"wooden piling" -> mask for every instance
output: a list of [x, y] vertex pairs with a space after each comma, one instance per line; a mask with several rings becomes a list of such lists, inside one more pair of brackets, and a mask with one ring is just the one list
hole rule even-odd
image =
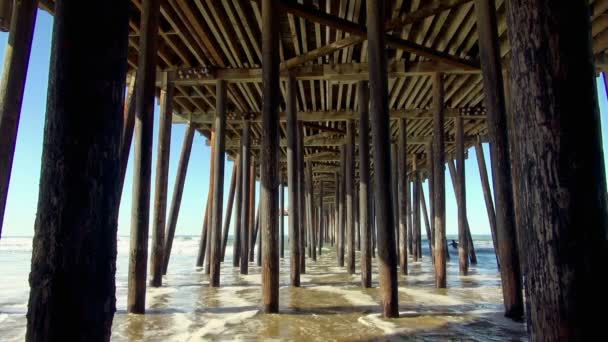
[[320, 180], [320, 185], [319, 206], [319, 231], [318, 236], [319, 234], [318, 243], [318, 256], [322, 255], [323, 242], [324, 232], [324, 206], [323, 202], [324, 192], [324, 182]]
[[[461, 275], [468, 275], [469, 260], [468, 256], [469, 252], [468, 243], [468, 238], [466, 228], [467, 217], [466, 208], [466, 195], [465, 172], [465, 165], [464, 130], [462, 118], [458, 117], [454, 119], [456, 147], [456, 175], [454, 185], [457, 190], [455, 193], [458, 199], [457, 201], [458, 211], [458, 235], [459, 241], [458, 245], [459, 261], [459, 270]], [[452, 165], [452, 160], [448, 162]]]
[[191, 152], [195, 129], [192, 124], [188, 124], [186, 129], [179, 160], [175, 183], [173, 190], [172, 200], [166, 227], [164, 250], [163, 275], [167, 273], [168, 266], [178, 218], [181, 204], [185, 180]]
[[[511, 112], [515, 117], [515, 141], [517, 185], [520, 200], [518, 204], [518, 240], [521, 245], [520, 254], [524, 272], [526, 297], [530, 302], [530, 340], [536, 341], [594, 340], [603, 333], [605, 323], [604, 314], [597, 313], [608, 305], [608, 297], [605, 292], [607, 249], [606, 183], [596, 83], [596, 70], [593, 61], [589, 4], [584, 1], [510, 1], [507, 12], [512, 53], [509, 71], [511, 83]], [[500, 248], [509, 243], [501, 232], [497, 198], [498, 239]], [[508, 268], [509, 260], [501, 253], [501, 270]]]
[[345, 247], [346, 243], [345, 238], [345, 216], [345, 182], [346, 148], [345, 144], [340, 147], [340, 166], [341, 170], [340, 183], [338, 186], [340, 190], [339, 215], [338, 240], [338, 267], [344, 267], [345, 253]]
[[167, 194], [170, 151], [172, 119], [173, 109], [172, 105], [174, 88], [168, 73], [164, 72], [162, 76], [161, 106], [160, 110], [158, 143], [157, 152], [157, 162], [155, 186], [154, 209], [154, 214], [152, 230], [152, 242], [150, 272], [151, 278], [150, 285], [154, 287], [160, 287], [162, 284], [162, 272], [164, 257], [164, 238], [166, 218]]
[[400, 250], [399, 257], [401, 274], [408, 275], [408, 259], [407, 242], [408, 238], [407, 203], [409, 199], [407, 192], [408, 183], [407, 174], [407, 122], [405, 118], [401, 118], [399, 122], [398, 167], [398, 182], [399, 230], [398, 249]]
[[209, 186], [206, 200], [206, 204], [200, 243], [199, 244], [199, 248], [196, 265], [198, 267], [203, 267], [205, 263], [205, 260], [208, 260], [208, 248], [209, 228], [209, 224], [211, 213], [211, 199], [213, 195], [213, 178], [215, 161], [213, 157], [214, 153], [215, 145], [214, 141], [215, 137], [214, 131], [211, 131], [210, 143], [211, 145], [211, 151], [209, 179]]
[[240, 264], [242, 255], [242, 241], [247, 238], [243, 233], [242, 225], [243, 199], [244, 195], [243, 186], [243, 176], [244, 170], [248, 170], [243, 164], [241, 151], [240, 150], [237, 159], [236, 188], [235, 202], [236, 206], [235, 211], [234, 239], [233, 244], [233, 267], [240, 267]]
[[420, 198], [422, 214], [423, 220], [424, 220], [427, 239], [431, 260], [434, 266], [433, 240], [434, 242], [429, 218], [424, 191], [420, 177], [420, 172], [418, 175], [418, 179], [421, 184], [419, 189], [420, 191]]
[[[25, 341], [73, 341], [110, 340], [112, 321], [116, 308], [115, 283], [117, 244], [118, 191], [120, 168], [119, 150], [121, 138], [122, 112], [127, 64], [129, 5], [124, 1], [109, 0], [95, 4], [95, 16], [86, 16], [91, 6], [88, 2], [74, 1], [58, 1], [56, 6], [49, 74], [48, 95], [43, 144], [39, 196], [34, 229], [26, 335]], [[30, 6], [31, 15], [35, 15], [36, 2], [19, 1], [17, 5]], [[7, 70], [5, 65], [4, 73], [19, 73], [15, 70]], [[13, 41], [18, 45], [30, 43]], [[14, 16], [12, 20], [24, 20]], [[16, 53], [23, 54], [22, 48]], [[14, 89], [2, 88], [10, 92]]]
[[123, 110], [123, 121], [120, 151], [120, 155], [121, 171], [119, 181], [119, 197], [121, 200], [124, 187], [124, 182], [126, 174], [132, 142], [135, 122], [136, 94], [136, 72], [134, 72], [129, 83], [125, 102], [125, 106]]
[[[223, 262], [225, 258], [225, 255], [229, 232], [230, 225], [232, 216], [232, 212], [235, 200], [237, 181], [240, 167], [239, 162], [239, 158], [237, 157], [233, 164], [230, 184], [229, 191], [226, 213], [223, 225], [222, 233], [221, 252], [221, 257], [220, 261]], [[236, 236], [236, 229], [235, 234]]]
[[3, 1], [3, 5], [13, 3], [13, 8], [6, 8], [3, 19], [10, 18], [10, 31], [8, 35], [9, 47], [5, 49], [5, 56], [2, 77], [0, 81], [0, 237], [1, 235], [14, 153], [27, 73], [38, 4], [38, 0], [23, 0], [21, 1]]
[[241, 248], [240, 269], [240, 273], [244, 275], [248, 274], [249, 252], [249, 247], [251, 242], [250, 227], [251, 193], [251, 156], [250, 148], [251, 144], [250, 139], [250, 121], [246, 120], [243, 125], [241, 139], [241, 159], [243, 171], [241, 185], [242, 185], [241, 212], [240, 222], [241, 234]]
[[290, 247], [290, 277], [291, 285], [295, 287], [300, 287], [300, 232], [299, 228], [300, 224], [299, 198], [298, 171], [298, 156], [299, 152], [298, 145], [297, 111], [296, 100], [297, 84], [294, 76], [290, 74], [287, 84], [287, 91], [286, 106], [287, 116], [286, 129], [288, 145], [287, 148], [287, 175], [289, 203], [288, 201], [289, 210], [288, 223]]
[[[465, 236], [467, 240], [467, 251], [469, 258], [471, 264], [476, 264], [477, 262], [476, 256], [468, 221], [468, 219], [465, 215], [464, 220]], [[457, 186], [457, 176], [456, 166], [453, 160], [449, 160], [447, 163], [453, 187], [455, 198], [456, 198], [457, 206], [459, 205], [460, 201], [458, 193], [459, 190]]]
[[384, 34], [385, 16], [385, 0], [367, 1], [368, 53], [370, 86], [371, 108], [372, 137], [374, 149], [374, 173], [375, 194], [378, 235], [378, 240], [380, 296], [382, 303], [384, 317], [398, 317], [397, 274], [397, 263], [394, 230], [395, 225], [390, 196], [391, 175], [390, 170], [390, 141], [389, 126], [387, 66]]
[[215, 169], [212, 175], [214, 179], [212, 206], [212, 218], [210, 248], [210, 280], [209, 285], [212, 287], [219, 287], [220, 283], [220, 275], [222, 255], [222, 230], [223, 196], [224, 185], [225, 153], [226, 109], [225, 107], [226, 99], [226, 82], [220, 79], [216, 84], [216, 113], [214, 126], [216, 135], [215, 144], [215, 152], [213, 156], [215, 165]]
[[261, 164], [261, 191], [260, 191], [262, 207], [260, 211], [261, 217], [261, 237], [263, 242], [262, 279], [262, 311], [269, 313], [278, 313], [279, 291], [279, 258], [277, 237], [278, 233], [278, 206], [277, 195], [278, 179], [279, 121], [278, 109], [280, 100], [279, 64], [279, 20], [280, 14], [277, 0], [262, 0], [262, 48], [263, 88], [262, 137]]
[[439, 72], [433, 75], [433, 135], [433, 161], [434, 173], [433, 188], [434, 192], [433, 200], [435, 239], [435, 254], [436, 288], [446, 288], [446, 253], [445, 230], [445, 182], [444, 159], [445, 148], [444, 135], [444, 100], [443, 77]]
[[280, 202], [279, 219], [280, 231], [279, 235], [280, 253], [280, 258], [284, 258], [284, 217], [285, 207], [284, 194], [284, 190], [283, 177], [281, 172], [280, 176], [279, 189], [279, 204]]
[[316, 261], [316, 254], [314, 236], [315, 236], [314, 231], [314, 196], [313, 183], [312, 164], [309, 160], [306, 164], [306, 211], [308, 239], [308, 249], [309, 257], [314, 261]]
[[130, 254], [128, 278], [127, 312], [132, 313], [145, 313], [146, 280], [148, 244], [148, 233], [150, 202], [153, 120], [158, 44], [158, 30], [160, 11], [159, 0], [151, 0], [143, 3], [140, 27], [139, 52], [138, 68], [136, 86], [136, 116], [135, 129], [133, 199], [132, 203], [130, 245]]
[[501, 266], [500, 270], [503, 288], [503, 298], [506, 316], [515, 319], [520, 319], [523, 315], [523, 296], [516, 233], [513, 198], [513, 192], [507, 130], [507, 123], [502, 75], [502, 58], [499, 50], [495, 4], [493, 0], [476, 0], [475, 5], [479, 38], [479, 44], [480, 60], [482, 69], [485, 100], [487, 111], [487, 123], [493, 157], [492, 163], [494, 191], [496, 203], [497, 235], [499, 241], [498, 250], [500, 256]]
[[306, 222], [305, 199], [305, 186], [304, 182], [305, 178], [304, 171], [304, 156], [305, 152], [303, 144], [303, 126], [301, 122], [298, 122], [297, 131], [297, 165], [298, 187], [298, 192], [299, 220], [300, 218], [299, 226], [300, 236], [299, 234], [300, 243], [299, 247], [300, 259], [300, 270], [301, 274], [306, 274], [306, 255], [305, 250], [306, 236], [305, 232]]
[[256, 227], [255, 227], [257, 219], [259, 208], [259, 203], [257, 209], [256, 208], [255, 196], [256, 192], [256, 181], [255, 166], [255, 162], [253, 154], [251, 154], [250, 170], [249, 177], [250, 175], [249, 187], [250, 185], [249, 194], [249, 220], [248, 229], [249, 239], [248, 237], [249, 245], [249, 262], [254, 262], [254, 254], [256, 238], [257, 232], [255, 231]]
[[391, 144], [390, 152], [391, 154], [391, 190], [392, 200], [391, 202], [393, 210], [394, 219], [395, 227], [393, 227], [395, 232], [396, 250], [397, 259], [400, 260], [399, 243], [400, 238], [399, 229], [399, 191], [398, 187], [399, 181], [399, 165], [398, 144]]
[[497, 264], [500, 269], [500, 256], [498, 252], [498, 243], [499, 243], [496, 230], [496, 219], [493, 201], [492, 196], [490, 189], [487, 171], [484, 154], [481, 143], [477, 142], [475, 146], [476, 155], [480, 178], [481, 183], [484, 197], [484, 200], [488, 217], [493, 244], [496, 255]]
[[420, 171], [419, 173], [417, 162], [417, 155], [414, 155], [412, 162], [413, 167], [412, 172], [413, 176], [412, 185], [412, 228], [412, 232], [414, 236], [414, 247], [413, 260], [417, 261], [421, 256], [419, 252], [419, 246], [421, 246], [421, 240], [422, 238], [420, 233], [421, 229], [420, 205], [421, 190]]
[[359, 219], [362, 233], [361, 237], [362, 241], [361, 260], [361, 283], [363, 288], [370, 288], [372, 284], [371, 245], [371, 229], [370, 200], [369, 191], [370, 183], [369, 124], [369, 89], [366, 81], [359, 81], [357, 85], [357, 93], [359, 117], [359, 176], [360, 180], [359, 195]]
[[355, 274], [355, 237], [354, 206], [354, 181], [355, 173], [354, 152], [355, 144], [354, 140], [355, 130], [353, 119], [346, 122], [346, 152], [345, 175], [346, 225], [346, 264], [348, 274]]

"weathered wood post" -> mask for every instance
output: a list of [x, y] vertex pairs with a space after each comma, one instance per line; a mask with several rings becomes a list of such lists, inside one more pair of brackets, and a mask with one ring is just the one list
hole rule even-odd
[[174, 87], [169, 73], [164, 72], [162, 76], [161, 106], [160, 110], [158, 143], [157, 152], [157, 162], [155, 186], [154, 209], [154, 215], [152, 228], [152, 241], [150, 270], [151, 278], [150, 285], [154, 287], [160, 287], [162, 284], [162, 271], [164, 256], [164, 239], [166, 216], [168, 178], [171, 138], [172, 116], [173, 109], [172, 104]]
[[513, 193], [507, 129], [507, 120], [505, 106], [501, 59], [498, 43], [498, 38], [495, 5], [493, 0], [476, 0], [475, 4], [479, 39], [479, 47], [487, 112], [487, 123], [493, 157], [492, 161], [493, 179], [496, 208], [498, 247], [501, 264], [500, 270], [503, 288], [503, 297], [505, 308], [505, 316], [519, 320], [523, 315], [523, 296], [517, 243], [513, 201]]
[[396, 250], [397, 259], [399, 260], [400, 256], [399, 249], [399, 202], [399, 191], [398, 187], [399, 181], [399, 165], [398, 144], [392, 143], [390, 148], [391, 164], [391, 195], [392, 200], [391, 202], [393, 210], [394, 219], [395, 227], [393, 227], [395, 232]]
[[[239, 157], [237, 157], [233, 163], [231, 179], [230, 183], [228, 200], [226, 213], [223, 225], [222, 233], [221, 252], [221, 261], [223, 262], [225, 258], [225, 253], [228, 239], [229, 231], [232, 215], [232, 211], [235, 199], [237, 181], [240, 167], [239, 162]], [[236, 233], [235, 238], [236, 240]]]
[[412, 230], [415, 237], [414, 252], [413, 258], [416, 262], [421, 256], [419, 252], [419, 246], [421, 246], [421, 231], [420, 202], [422, 193], [421, 190], [422, 185], [420, 179], [420, 174], [418, 169], [417, 160], [417, 155], [413, 155], [413, 166], [412, 197], [413, 210], [412, 217]]
[[398, 181], [399, 231], [399, 259], [401, 274], [408, 275], [408, 267], [407, 263], [408, 259], [407, 242], [408, 238], [407, 209], [407, 203], [409, 200], [407, 193], [408, 182], [407, 175], [407, 122], [405, 118], [400, 118], [399, 123], [398, 165]]
[[212, 176], [214, 174], [215, 162], [214, 156], [215, 142], [215, 135], [214, 131], [211, 131], [210, 143], [211, 147], [210, 159], [209, 187], [206, 200], [206, 204], [200, 243], [197, 258], [196, 266], [199, 267], [207, 266], [206, 271], [210, 271], [208, 260], [208, 242], [210, 234], [209, 225], [212, 207], [211, 203], [213, 194], [214, 180]]
[[256, 237], [257, 234], [255, 225], [256, 225], [258, 213], [259, 213], [259, 202], [256, 210], [256, 203], [255, 199], [256, 187], [255, 160], [252, 153], [250, 156], [251, 161], [250, 164], [250, 170], [249, 177], [250, 175], [249, 187], [250, 185], [249, 194], [249, 220], [248, 229], [249, 239], [248, 237], [249, 245], [248, 249], [249, 253], [249, 262], [254, 262], [254, 256]]
[[185, 181], [188, 166], [191, 152], [195, 129], [193, 124], [188, 124], [186, 129], [179, 160], [175, 183], [173, 190], [172, 200], [168, 218], [165, 239], [164, 252], [163, 275], [167, 272], [173, 242], [175, 234], [176, 226], [179, 214]]
[[150, 202], [153, 120], [158, 40], [158, 28], [160, 12], [159, 0], [150, 0], [143, 3], [140, 28], [141, 32], [136, 89], [136, 109], [134, 161], [133, 201], [131, 219], [130, 255], [128, 277], [128, 288], [127, 309], [128, 313], [145, 313], [145, 299], [148, 244], [148, 233]]
[[290, 259], [290, 275], [291, 285], [295, 287], [300, 287], [300, 219], [300, 215], [298, 173], [298, 156], [299, 152], [298, 145], [297, 111], [296, 100], [297, 84], [294, 76], [290, 73], [287, 83], [287, 95], [286, 104], [287, 120], [286, 124], [287, 142], [287, 175], [289, 203], [289, 223]]
[[226, 100], [226, 82], [223, 80], [218, 80], [216, 84], [216, 111], [214, 125], [216, 137], [215, 142], [214, 157], [215, 169], [212, 175], [214, 179], [212, 206], [212, 210], [210, 250], [210, 280], [209, 285], [212, 287], [219, 287], [220, 283], [220, 271], [222, 256], [222, 225], [223, 203], [225, 157], [226, 110], [225, 106]]
[[106, 1], [95, 5], [95, 16], [88, 16], [91, 4], [78, 1], [58, 1], [56, 7], [49, 77], [48, 97], [42, 156], [42, 165], [34, 234], [27, 319], [26, 341], [110, 340], [112, 322], [115, 310], [115, 271], [117, 247], [117, 219], [119, 206], [118, 191], [120, 167], [119, 154], [127, 60], [129, 7], [126, 1]]
[[[432, 236], [432, 242], [433, 248], [435, 245], [435, 237], [434, 206], [434, 175], [433, 152], [433, 142], [432, 137], [426, 144], [425, 148], [427, 163], [427, 168], [428, 176], [427, 180], [428, 186], [428, 193], [429, 201], [428, 205], [430, 222], [430, 229]], [[435, 254], [433, 254], [433, 261], [435, 258]]]
[[318, 236], [319, 234], [318, 245], [318, 256], [322, 255], [322, 251], [324, 234], [324, 206], [323, 202], [324, 192], [324, 183], [321, 179], [320, 184], [319, 206], [319, 231]]
[[[470, 235], [470, 230], [467, 216], [465, 214], [464, 220], [465, 236], [467, 240], [467, 253], [469, 257], [471, 264], [476, 264], [477, 261], [471, 234]], [[454, 190], [454, 194], [456, 199], [457, 205], [458, 207], [460, 202], [459, 195], [459, 190], [457, 186], [457, 176], [456, 165], [453, 160], [449, 160], [447, 163]]]
[[[466, 207], [466, 195], [465, 172], [465, 163], [464, 132], [463, 121], [461, 117], [454, 118], [456, 149], [456, 177], [454, 184], [457, 189], [455, 192], [458, 199], [457, 201], [458, 211], [458, 233], [459, 241], [458, 245], [459, 259], [459, 269], [461, 275], [468, 275], [469, 260], [468, 255], [468, 239], [466, 227], [467, 218]], [[450, 165], [453, 161], [449, 161]]]
[[355, 240], [354, 203], [354, 180], [355, 174], [354, 170], [355, 166], [354, 159], [354, 149], [355, 145], [354, 138], [354, 121], [349, 119], [346, 123], [346, 153], [345, 174], [346, 226], [346, 264], [348, 274], [355, 274]]
[[334, 201], [334, 223], [332, 231], [333, 235], [332, 234], [336, 248], [336, 259], [338, 263], [339, 252], [339, 248], [338, 231], [337, 229], [339, 224], [338, 222], [340, 215], [339, 209], [340, 197], [340, 172], [335, 172], [334, 175], [335, 190]]
[[314, 231], [314, 194], [313, 183], [312, 164], [311, 160], [306, 163], [306, 185], [307, 189], [306, 194], [306, 216], [308, 236], [308, 249], [309, 257], [314, 261], [316, 261], [316, 251], [314, 245], [315, 241], [314, 240], [315, 236]]
[[341, 144], [340, 149], [340, 169], [341, 167], [340, 175], [341, 173], [340, 179], [339, 190], [340, 194], [339, 199], [339, 216], [338, 239], [338, 266], [344, 267], [345, 247], [345, 201], [345, 184], [346, 146]]
[[[120, 151], [121, 172], [119, 177], [119, 199], [121, 199], [124, 186], [124, 180], [125, 180], [131, 146], [133, 139], [133, 134], [135, 122], [136, 94], [136, 76], [137, 72], [136, 71], [131, 74], [131, 79], [128, 86], [124, 109], [123, 110], [123, 123], [121, 140]], [[129, 79], [129, 74], [126, 78]]]
[[445, 148], [444, 133], [444, 99], [443, 76], [439, 73], [433, 74], [433, 112], [434, 116], [433, 123], [433, 156], [434, 178], [433, 185], [434, 195], [433, 200], [435, 239], [434, 248], [435, 256], [436, 282], [436, 288], [446, 288], [446, 258], [445, 225], [445, 182], [444, 159]]
[[263, 242], [262, 267], [262, 295], [263, 311], [271, 313], [278, 312], [279, 296], [279, 259], [277, 235], [278, 231], [277, 223], [278, 211], [277, 189], [278, 183], [279, 117], [278, 109], [280, 100], [279, 63], [279, 17], [278, 0], [262, 0], [262, 13], [263, 91], [262, 134], [261, 167], [261, 202], [262, 206], [261, 213], [261, 237]]
[[493, 201], [492, 196], [490, 189], [487, 171], [484, 154], [481, 143], [477, 142], [475, 146], [476, 155], [480, 178], [481, 183], [484, 197], [484, 200], [489, 221], [491, 234], [496, 255], [497, 264], [500, 269], [500, 257], [498, 253], [498, 241], [496, 229], [496, 219]]
[[297, 134], [297, 164], [298, 186], [298, 190], [299, 220], [300, 218], [299, 226], [300, 236], [299, 234], [300, 243], [299, 247], [300, 257], [300, 270], [302, 274], [306, 274], [306, 253], [305, 249], [306, 239], [305, 229], [306, 225], [305, 196], [305, 188], [304, 159], [305, 149], [304, 151], [303, 138], [304, 132], [302, 123], [298, 121]]
[[420, 191], [420, 201], [422, 211], [422, 215], [425, 225], [425, 227], [430, 254], [431, 260], [434, 265], [433, 240], [433, 236], [430, 223], [429, 216], [427, 210], [426, 200], [425, 197], [420, 173], [418, 173], [418, 179], [421, 184], [419, 189]]
[[280, 201], [279, 199], [280, 205], [279, 217], [280, 231], [279, 235], [280, 249], [280, 258], [284, 258], [284, 214], [285, 210], [284, 191], [283, 177], [282, 172], [280, 172], [279, 193]]
[[236, 175], [236, 185], [235, 206], [234, 233], [235, 237], [233, 243], [233, 267], [240, 267], [242, 252], [242, 241], [247, 238], [243, 234], [242, 225], [243, 199], [244, 195], [243, 186], [243, 174], [247, 167], [243, 164], [242, 155], [242, 151], [239, 151], [239, 154], [237, 158], [237, 164], [238, 166]]
[[5, 57], [2, 75], [0, 82], [0, 235], [1, 235], [10, 179], [11, 172], [17, 134], [30, 55], [32, 40], [37, 12], [38, 0], [23, 0], [21, 1], [3, 1], [4, 5], [13, 2], [12, 10], [9, 5], [3, 19], [10, 18], [10, 31], [8, 35], [9, 48], [5, 49]]
[[359, 116], [359, 175], [360, 179], [359, 198], [359, 207], [360, 223], [362, 232], [361, 271], [361, 279], [362, 287], [371, 288], [372, 278], [371, 251], [371, 225], [369, 188], [370, 184], [369, 123], [369, 91], [367, 82], [363, 81], [359, 81], [357, 85], [357, 92]]
[[[519, 203], [518, 222], [522, 224], [518, 232], [525, 277], [526, 298], [530, 301], [530, 332], [532, 341], [593, 340], [604, 330], [604, 315], [598, 315], [596, 310], [607, 306], [605, 262], [607, 258], [606, 185], [595, 74], [590, 33], [590, 9], [587, 1], [556, 2], [544, 1], [510, 1], [506, 12], [512, 51], [510, 67], [511, 91], [511, 111], [515, 117], [515, 140], [517, 155], [518, 194], [522, 197]], [[509, 266], [501, 253], [501, 270]], [[505, 243], [499, 229], [499, 245]]]
[[380, 290], [384, 316], [389, 317], [398, 317], [397, 274], [397, 262], [394, 229], [395, 224], [390, 199], [391, 174], [390, 169], [390, 140], [389, 127], [387, 65], [384, 40], [385, 0], [367, 2], [368, 51], [371, 106], [371, 113], [372, 133], [374, 149], [374, 178], [378, 236], [379, 274]]
[[242, 198], [240, 223], [241, 233], [241, 247], [240, 270], [240, 274], [248, 274], [249, 253], [249, 249], [251, 241], [250, 215], [251, 205], [251, 183], [252, 179], [251, 174], [251, 153], [250, 148], [251, 144], [250, 139], [250, 123], [249, 118], [245, 118], [242, 129], [241, 140], [241, 159], [243, 172], [242, 173], [242, 179], [241, 183], [242, 187]]

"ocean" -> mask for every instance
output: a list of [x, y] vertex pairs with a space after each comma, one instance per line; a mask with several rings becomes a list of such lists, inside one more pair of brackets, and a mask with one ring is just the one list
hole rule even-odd
[[[286, 244], [285, 259], [281, 259], [280, 292], [280, 314], [261, 314], [258, 309], [261, 298], [260, 268], [250, 263], [249, 275], [240, 275], [238, 268], [232, 268], [232, 244], [229, 240], [221, 273], [221, 288], [208, 288], [208, 276], [195, 266], [200, 236], [176, 236], [168, 270], [161, 288], [147, 288], [146, 315], [126, 314], [127, 278], [129, 238], [121, 235], [118, 241], [116, 311], [113, 322], [112, 341], [185, 341], [218, 340], [273, 341], [359, 341], [363, 340], [470, 341], [527, 341], [525, 325], [504, 318], [499, 274], [490, 236], [473, 236], [479, 264], [471, 266], [469, 276], [459, 276], [457, 250], [450, 248], [451, 259], [448, 263], [448, 289], [435, 289], [433, 268], [429, 257], [426, 240], [422, 241], [423, 251], [422, 261], [409, 263], [409, 276], [399, 275], [399, 289], [400, 319], [384, 319], [380, 314], [376, 260], [373, 259], [374, 274], [373, 289], [360, 288], [360, 274], [350, 275], [336, 264], [336, 256], [333, 246], [324, 246], [322, 254], [316, 263], [307, 259], [306, 273], [301, 276], [302, 288], [290, 288], [289, 283], [289, 252]], [[32, 238], [16, 237], [3, 237], [0, 241], [0, 267], [2, 274], [0, 285], [0, 341], [23, 341], [25, 334]], [[458, 238], [448, 235], [448, 241]], [[359, 258], [357, 252], [357, 272]]]

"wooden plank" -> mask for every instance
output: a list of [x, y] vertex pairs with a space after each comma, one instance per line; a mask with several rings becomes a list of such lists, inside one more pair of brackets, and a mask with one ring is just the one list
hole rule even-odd
[[485, 95], [485, 102], [488, 109], [488, 130], [491, 140], [493, 180], [496, 206], [497, 229], [501, 267], [501, 275], [506, 316], [515, 319], [519, 319], [524, 315], [522, 281], [517, 244], [513, 198], [513, 190], [507, 131], [507, 122], [502, 74], [500, 66], [500, 53], [498, 49], [498, 40], [496, 20], [496, 12], [493, 0], [476, 0], [475, 5], [479, 40], [481, 63], [483, 71], [483, 87]]
[[370, 86], [371, 107], [372, 139], [374, 150], [374, 165], [375, 203], [378, 233], [378, 247], [379, 263], [378, 270], [380, 286], [380, 295], [384, 317], [399, 317], [397, 289], [397, 265], [395, 245], [393, 214], [390, 202], [390, 185], [391, 181], [389, 148], [390, 144], [388, 106], [388, 85], [384, 29], [385, 0], [372, 1], [367, 2], [368, 49], [369, 60]]
[[3, 13], [8, 21], [2, 21], [3, 25], [8, 23], [12, 17], [11, 30], [7, 37], [11, 47], [5, 50], [5, 57], [2, 78], [0, 82], [0, 235], [1, 235], [7, 199], [18, 128], [29, 61], [33, 34], [37, 12], [38, 0], [26, 0], [14, 2], [12, 10], [10, 5], [14, 1], [2, 1], [2, 7], [7, 11]]
[[148, 243], [148, 234], [150, 203], [153, 122], [158, 44], [158, 31], [160, 12], [159, 0], [145, 1], [142, 8], [140, 47], [136, 87], [136, 109], [134, 159], [133, 202], [131, 216], [130, 253], [128, 281], [127, 312], [141, 314], [145, 312], [145, 301]]
[[[88, 2], [58, 1], [49, 74], [49, 93], [42, 153], [42, 165], [33, 243], [27, 320], [26, 341], [40, 341], [54, 339], [62, 341], [87, 340], [110, 340], [112, 320], [116, 309], [115, 284], [117, 240], [117, 221], [119, 206], [117, 193], [120, 172], [119, 151], [121, 139], [122, 113], [127, 65], [129, 7], [127, 1], [107, 1], [95, 5], [95, 17], [84, 16], [92, 5]], [[90, 73], [90, 63], [96, 64], [96, 72]], [[12, 44], [30, 43], [11, 40]], [[28, 1], [19, 1], [23, 6]], [[35, 7], [30, 10], [35, 15]]]

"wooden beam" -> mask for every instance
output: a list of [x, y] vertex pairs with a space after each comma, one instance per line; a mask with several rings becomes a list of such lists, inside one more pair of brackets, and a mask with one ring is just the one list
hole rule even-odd
[[161, 92], [161, 103], [159, 123], [159, 131], [157, 151], [157, 161], [155, 185], [154, 207], [152, 231], [151, 265], [150, 267], [151, 279], [150, 284], [153, 288], [162, 286], [162, 272], [164, 257], [164, 238], [166, 219], [167, 195], [171, 137], [172, 119], [172, 106], [174, 87], [169, 79], [169, 75], [166, 72], [163, 76], [163, 82], [164, 86]]
[[262, 55], [263, 77], [263, 95], [262, 134], [261, 169], [261, 189], [260, 193], [261, 203], [260, 218], [262, 250], [262, 311], [268, 313], [277, 313], [279, 305], [279, 276], [278, 229], [278, 203], [277, 188], [279, 179], [278, 174], [279, 126], [278, 114], [280, 99], [279, 64], [279, 8], [278, 0], [262, 0]]
[[178, 218], [182, 199], [184, 185], [191, 152], [195, 129], [193, 125], [188, 125], [185, 134], [180, 155], [176, 177], [168, 219], [167, 221], [164, 248], [164, 252], [163, 275], [167, 273], [168, 266]]
[[[262, 68], [224, 68], [212, 69], [208, 67], [186, 67], [177, 69], [168, 69], [167, 71], [175, 74], [175, 84], [182, 86], [191, 86], [207, 84], [213, 84], [219, 79], [234, 83], [259, 83], [262, 79]], [[291, 73], [299, 80], [317, 81], [352, 82], [369, 79], [369, 63], [341, 63], [339, 64], [322, 64], [304, 65], [280, 72], [280, 78], [285, 82]], [[388, 78], [396, 78], [426, 76], [430, 76], [435, 72], [441, 72], [447, 74], [465, 75], [481, 73], [481, 69], [477, 67], [464, 68], [460, 66], [448, 65], [431, 60], [415, 62], [394, 61], [387, 66]]]
[[150, 200], [153, 122], [158, 44], [158, 33], [160, 10], [160, 0], [150, 0], [143, 3], [141, 22], [141, 31], [137, 78], [136, 85], [136, 108], [134, 160], [133, 203], [131, 216], [130, 253], [128, 281], [127, 312], [141, 314], [145, 313], [146, 279], [148, 252], [148, 239]]
[[388, 96], [388, 84], [384, 28], [385, 0], [367, 1], [367, 26], [369, 31], [368, 44], [368, 50], [370, 69], [370, 96], [373, 100], [371, 104], [372, 141], [374, 150], [374, 172], [376, 220], [378, 231], [378, 247], [379, 263], [378, 270], [380, 286], [380, 296], [384, 317], [399, 317], [397, 287], [397, 263], [395, 246], [394, 225], [390, 194], [391, 175], [390, 170], [390, 154], [389, 150], [390, 142]]
[[516, 234], [512, 179], [507, 130], [507, 123], [503, 82], [498, 44], [498, 39], [495, 4], [493, 0], [476, 0], [475, 5], [479, 40], [481, 63], [483, 71], [483, 87], [485, 95], [485, 102], [488, 109], [488, 131], [491, 142], [490, 146], [492, 151], [492, 175], [496, 205], [497, 230], [501, 265], [501, 275], [503, 290], [503, 298], [506, 316], [515, 319], [520, 319], [524, 313], [522, 282]]
[[[129, 5], [127, 1], [111, 0], [94, 4], [95, 15], [90, 17], [83, 14], [90, 13], [91, 3], [83, 1], [59, 1], [52, 42], [48, 88], [48, 99], [42, 146], [41, 172], [32, 251], [32, 261], [29, 282], [30, 286], [25, 341], [57, 340], [62, 341], [76, 341], [110, 340], [112, 322], [116, 308], [115, 278], [116, 268], [118, 200], [117, 192], [120, 172], [119, 152], [121, 137], [122, 113], [127, 65]], [[9, 71], [6, 65], [3, 72], [26, 76], [15, 69]], [[29, 47], [29, 43], [11, 39], [11, 44], [23, 44]], [[97, 67], [94, 73], [90, 71], [91, 62]], [[27, 65], [27, 59], [18, 59], [20, 63]], [[14, 2], [25, 6], [28, 1]], [[18, 88], [14, 95], [21, 97]], [[36, 15], [35, 6], [30, 14]], [[14, 53], [23, 54], [22, 49]]]
[[[0, 235], [1, 235], [10, 179], [23, 98], [25, 84], [29, 62], [32, 40], [36, 18], [38, 1], [34, 0], [12, 1], [5, 1], [1, 3], [9, 6], [8, 13], [4, 13], [8, 18], [12, 18], [11, 30], [8, 35], [8, 40], [10, 47], [5, 50], [5, 57], [2, 78], [0, 82]], [[12, 12], [10, 12], [10, 2], [14, 2]]]

